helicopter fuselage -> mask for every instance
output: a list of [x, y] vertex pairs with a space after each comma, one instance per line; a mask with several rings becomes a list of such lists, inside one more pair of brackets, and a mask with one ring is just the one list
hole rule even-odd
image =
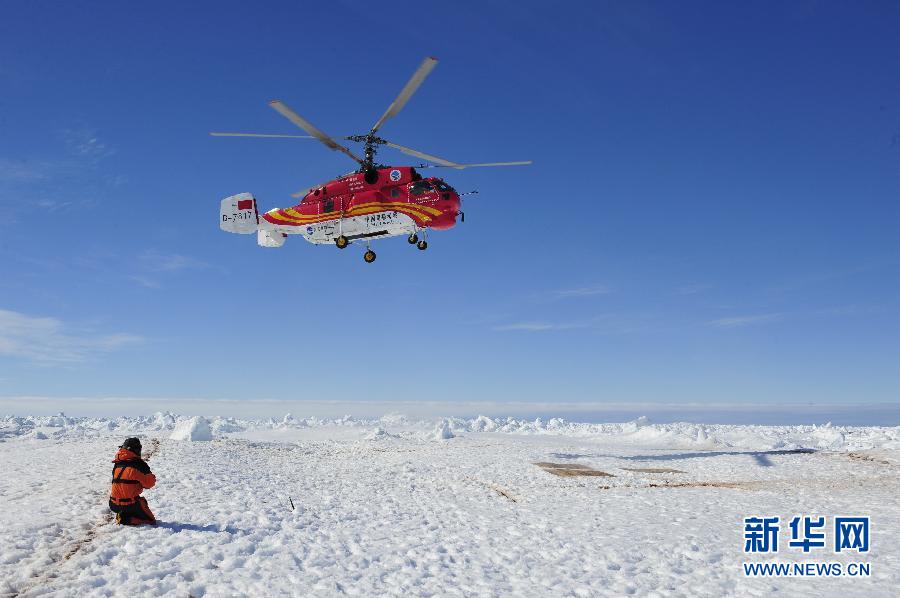
[[380, 168], [367, 174], [354, 173], [328, 182], [309, 191], [297, 205], [289, 208], [275, 208], [259, 215], [259, 230], [286, 235], [299, 235], [314, 244], [333, 244], [340, 235], [351, 241], [413, 234], [422, 229], [448, 229], [454, 226], [460, 211], [460, 198], [455, 190], [438, 178], [422, 178], [412, 166]]

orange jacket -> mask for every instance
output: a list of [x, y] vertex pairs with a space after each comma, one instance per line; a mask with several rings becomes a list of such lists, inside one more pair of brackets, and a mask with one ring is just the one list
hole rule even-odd
[[114, 458], [113, 476], [110, 497], [112, 501], [121, 504], [130, 504], [141, 494], [142, 490], [151, 488], [155, 485], [156, 479], [149, 467], [138, 455], [121, 447]]

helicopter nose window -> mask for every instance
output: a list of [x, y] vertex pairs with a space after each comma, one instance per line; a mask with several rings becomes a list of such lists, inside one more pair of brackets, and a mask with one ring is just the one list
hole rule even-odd
[[442, 181], [435, 181], [434, 184], [437, 189], [442, 192], [451, 192], [455, 190], [453, 188]]
[[426, 194], [432, 190], [431, 184], [425, 181], [422, 181], [411, 184], [409, 189], [412, 196], [418, 196]]

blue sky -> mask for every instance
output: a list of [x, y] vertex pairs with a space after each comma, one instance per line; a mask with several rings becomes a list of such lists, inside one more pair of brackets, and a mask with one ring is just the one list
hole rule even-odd
[[[385, 3], [211, 2], [135, 4], [4, 2], [0, 32], [0, 396], [157, 397], [414, 400], [817, 402], [838, 403], [896, 401], [900, 387], [900, 76], [900, 9], [894, 3], [534, 2]], [[258, 249], [253, 239], [218, 231], [218, 200], [236, 192], [253, 191], [263, 208], [289, 205], [291, 192], [353, 169], [352, 161], [309, 140], [210, 139], [209, 130], [299, 133], [265, 104], [278, 97], [333, 136], [365, 132], [382, 113], [422, 59], [430, 54], [441, 62], [404, 111], [380, 131], [392, 141], [463, 162], [533, 159], [532, 167], [444, 172], [454, 187], [481, 192], [466, 203], [467, 223], [432, 236], [424, 254], [397, 239], [377, 242], [378, 262], [366, 266], [357, 248], [341, 251], [291, 238], [281, 250]], [[378, 158], [393, 164], [416, 163], [386, 149]]]

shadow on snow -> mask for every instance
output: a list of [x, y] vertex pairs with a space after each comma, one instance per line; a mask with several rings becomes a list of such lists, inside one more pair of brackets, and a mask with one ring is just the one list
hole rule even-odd
[[189, 523], [165, 522], [159, 521], [157, 527], [171, 530], [174, 532], [190, 531], [235, 534], [241, 531], [229, 526], [221, 526], [212, 524], [203, 526], [195, 524]]
[[595, 455], [560, 453], [551, 453], [550, 456], [561, 459], [572, 459], [596, 457], [610, 457], [634, 461], [664, 461], [723, 456], [749, 456], [754, 458], [759, 466], [770, 467], [774, 465], [769, 457], [781, 455], [808, 454], [816, 453], [815, 449], [802, 448], [798, 449], [758, 451], [710, 451], [654, 455], [635, 455], [631, 456], [611, 455]]

